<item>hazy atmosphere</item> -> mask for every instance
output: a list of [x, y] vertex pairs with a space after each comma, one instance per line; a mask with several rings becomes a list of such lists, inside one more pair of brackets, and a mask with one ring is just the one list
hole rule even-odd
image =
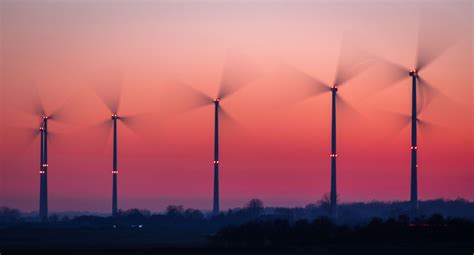
[[[37, 211], [39, 195], [39, 136], [32, 136], [42, 121], [34, 112], [39, 97], [47, 112], [61, 111], [61, 118], [50, 123], [48, 186], [50, 211], [80, 211], [111, 212], [112, 134], [100, 124], [110, 120], [110, 112], [99, 96], [114, 97], [121, 91], [120, 113], [140, 116], [135, 125], [118, 127], [119, 207], [164, 210], [170, 203], [209, 211], [212, 207], [213, 177], [213, 106], [204, 106], [191, 110], [192, 100], [183, 83], [214, 98], [217, 94], [227, 56], [237, 54], [244, 56], [239, 63], [250, 63], [259, 70], [255, 80], [221, 101], [222, 108], [234, 118], [221, 123], [220, 194], [222, 209], [241, 206], [252, 198], [259, 198], [268, 206], [303, 206], [317, 201], [330, 190], [331, 98], [329, 93], [305, 98], [302, 82], [281, 68], [292, 66], [332, 86], [340, 58], [346, 48], [356, 47], [376, 59], [384, 59], [410, 69], [415, 65], [418, 45], [432, 45], [428, 50], [443, 52], [419, 74], [435, 88], [423, 96], [435, 95], [420, 112], [419, 142], [418, 195], [420, 200], [439, 198], [474, 200], [473, 103], [473, 38], [472, 1], [345, 1], [223, 1], [180, 1], [0, 0], [0, 156], [1, 162], [0, 205], [18, 208], [24, 211]], [[408, 200], [410, 196], [410, 128], [400, 124], [400, 116], [410, 114], [411, 82], [409, 75], [389, 86], [384, 66], [375, 64], [340, 88], [338, 92], [350, 106], [338, 114], [338, 194], [342, 202], [382, 200]]]

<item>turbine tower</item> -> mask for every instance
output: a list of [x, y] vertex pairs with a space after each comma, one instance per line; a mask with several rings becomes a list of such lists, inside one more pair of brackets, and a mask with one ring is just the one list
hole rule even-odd
[[69, 115], [67, 109], [68, 100], [64, 101], [62, 105], [53, 111], [46, 111], [41, 99], [38, 89], [31, 98], [32, 104], [32, 108], [30, 113], [41, 120], [39, 130], [35, 127], [32, 134], [32, 141], [34, 141], [39, 132], [40, 136], [40, 166], [39, 170], [40, 180], [39, 205], [39, 218], [43, 221], [48, 221], [48, 169], [49, 165], [48, 160], [48, 149], [49, 141], [48, 139], [51, 134], [48, 129], [48, 125], [50, 121], [57, 122], [67, 122]]
[[411, 131], [411, 190], [410, 201], [413, 208], [418, 209], [418, 202], [417, 179], [417, 170], [418, 166], [417, 161], [417, 148], [418, 150], [417, 143], [417, 87], [416, 89], [418, 73], [416, 69], [409, 71], [409, 74], [412, 78], [412, 101], [411, 124], [412, 124]]
[[[93, 90], [100, 100], [106, 107], [111, 117], [103, 120], [93, 127], [99, 129], [105, 129], [106, 133], [101, 133], [101, 135], [106, 141], [111, 127], [113, 130], [112, 159], [112, 211], [111, 209], [112, 216], [116, 216], [118, 213], [118, 172], [119, 174], [118, 165], [118, 123], [121, 123], [135, 134], [138, 131], [134, 128], [141, 124], [142, 120], [149, 119], [147, 115], [142, 116], [137, 114], [127, 115], [119, 114], [120, 111], [121, 97], [123, 81], [123, 75], [120, 69], [113, 69], [109, 71], [106, 70], [107, 74], [100, 74], [99, 80], [94, 85]], [[112, 125], [110, 125], [110, 120], [112, 121]]]
[[[127, 127], [133, 132], [136, 133], [133, 127], [136, 123], [140, 117], [135, 115], [118, 115], [117, 111], [118, 109], [118, 105], [112, 112], [111, 116], [113, 133], [112, 156], [112, 216], [117, 216], [118, 214], [118, 163], [118, 123], [119, 121]], [[99, 124], [104, 124], [110, 127], [110, 119], [109, 121], [101, 123]]]
[[40, 178], [40, 191], [39, 212], [39, 216], [42, 221], [46, 221], [48, 217], [48, 205], [47, 182], [47, 166], [48, 168], [47, 159], [47, 117], [43, 115], [42, 120], [42, 124], [40, 128], [40, 172], [39, 170]]
[[220, 209], [219, 204], [219, 105], [219, 97], [214, 100], [215, 109], [214, 138], [214, 183], [213, 204], [213, 214], [218, 214]]
[[332, 98], [332, 110], [331, 119], [332, 117], [331, 124], [331, 156], [330, 154], [331, 160], [331, 178], [330, 199], [330, 214], [337, 217], [337, 198], [336, 165], [337, 152], [336, 151], [336, 102], [337, 90], [337, 85], [335, 85], [331, 88]]
[[397, 118], [402, 120], [400, 130], [409, 125], [411, 125], [411, 139], [410, 152], [411, 156], [410, 169], [410, 206], [414, 213], [416, 213], [418, 208], [418, 167], [418, 128], [425, 128], [431, 125], [431, 124], [420, 119], [419, 116], [422, 113], [426, 106], [430, 104], [434, 97], [439, 96], [447, 98], [442, 92], [422, 78], [418, 73], [432, 61], [416, 65], [417, 67], [411, 70], [395, 63], [382, 59], [382, 63], [389, 67], [392, 73], [385, 85], [395, 84], [405, 78], [406, 78], [407, 72], [411, 78], [411, 114], [396, 114]]
[[42, 119], [42, 123], [39, 129], [40, 135], [40, 172], [39, 170], [40, 178], [40, 191], [39, 212], [39, 216], [42, 221], [47, 221], [48, 217], [48, 186], [47, 182], [48, 168], [48, 121], [50, 117], [43, 114], [41, 118]]
[[118, 116], [115, 112], [111, 117], [111, 118], [113, 122], [113, 155], [112, 176], [113, 177], [112, 184], [112, 216], [116, 216], [118, 211], [117, 202], [117, 177], [118, 173], [117, 164], [117, 121], [119, 118]]
[[235, 123], [235, 120], [221, 107], [221, 101], [233, 94], [256, 79], [260, 74], [260, 69], [249, 59], [245, 56], [236, 52], [232, 51], [228, 52], [226, 61], [224, 65], [217, 95], [214, 99], [202, 92], [182, 83], [178, 83], [178, 89], [186, 89], [177, 93], [181, 94], [180, 98], [185, 98], [181, 95], [189, 95], [185, 103], [192, 109], [193, 109], [214, 104], [214, 149], [213, 172], [213, 191], [212, 214], [217, 215], [220, 211], [219, 162], [219, 118], [223, 122], [230, 121]]

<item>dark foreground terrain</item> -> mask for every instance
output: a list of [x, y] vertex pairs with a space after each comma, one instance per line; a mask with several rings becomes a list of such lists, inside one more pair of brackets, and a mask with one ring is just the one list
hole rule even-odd
[[115, 247], [109, 246], [83, 246], [51, 247], [42, 247], [38, 246], [32, 247], [21, 247], [3, 249], [2, 254], [90, 254], [94, 255], [123, 254], [135, 254], [150, 255], [161, 254], [166, 255], [183, 254], [233, 254], [237, 255], [252, 254], [300, 254], [304, 255], [309, 254], [318, 254], [325, 255], [334, 254], [338, 255], [355, 254], [377, 255], [384, 254], [392, 255], [399, 254], [473, 254], [473, 243], [461, 243], [457, 242], [451, 243], [448, 242], [444, 243], [431, 242], [414, 245], [399, 243], [401, 244], [384, 244], [376, 243], [359, 245], [357, 244], [339, 244], [310, 247], [287, 247], [279, 248], [273, 247], [259, 248], [211, 247], [195, 246], [179, 247], [151, 245], [147, 246], [136, 246], [116, 245]]
[[235, 209], [216, 215], [207, 215], [195, 209], [184, 209], [179, 206], [169, 206], [165, 213], [153, 214], [145, 210], [131, 209], [113, 217], [86, 215], [79, 216], [53, 215], [45, 222], [34, 216], [26, 216], [17, 210], [6, 208], [0, 209], [0, 251], [1, 255], [16, 254], [324, 254], [474, 254], [474, 204], [466, 201], [428, 201], [420, 206], [420, 210], [413, 212], [403, 203], [357, 203], [341, 206], [340, 215], [336, 220], [326, 215], [327, 205], [323, 202], [303, 208], [265, 208], [260, 200], [252, 200], [243, 208]]

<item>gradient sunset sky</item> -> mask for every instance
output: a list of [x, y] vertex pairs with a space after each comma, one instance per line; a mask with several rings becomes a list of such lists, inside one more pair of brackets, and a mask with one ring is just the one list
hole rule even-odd
[[[442, 92], [419, 116], [433, 126], [419, 130], [419, 199], [450, 198], [474, 199], [473, 104], [472, 1], [268, 1], [258, 0], [188, 1], [36, 0], [0, 0], [1, 170], [0, 204], [27, 210], [37, 210], [39, 193], [39, 138], [32, 140], [30, 128], [39, 128], [40, 119], [33, 114], [33, 103], [37, 93], [49, 112], [61, 106], [67, 113], [63, 122], [51, 122], [48, 181], [50, 207], [51, 211], [82, 210], [109, 212], [111, 207], [112, 179], [112, 135], [98, 127], [97, 123], [110, 119], [110, 112], [94, 92], [101, 80], [112, 96], [116, 87], [111, 81], [122, 80], [121, 114], [144, 113], [146, 117], [134, 132], [119, 125], [119, 209], [136, 207], [162, 211], [169, 203], [210, 210], [212, 204], [213, 144], [213, 107], [207, 106], [190, 111], [180, 111], [189, 103], [178, 82], [186, 83], [212, 97], [216, 95], [227, 53], [236, 51], [251, 59], [261, 72], [257, 80], [222, 101], [222, 105], [240, 124], [222, 123], [220, 168], [221, 208], [239, 207], [252, 198], [261, 198], [267, 206], [301, 206], [315, 202], [330, 190], [330, 94], [325, 94], [295, 103], [290, 99], [299, 97], [297, 81], [281, 78], [280, 63], [288, 64], [328, 83], [333, 82], [342, 42], [358, 45], [366, 51], [409, 68], [415, 64], [420, 26], [428, 26], [437, 33], [425, 35], [422, 39], [435, 45], [455, 35], [455, 43], [420, 74]], [[410, 179], [410, 128], [399, 129], [393, 113], [410, 114], [410, 76], [391, 86], [384, 86], [384, 69], [374, 66], [342, 87], [339, 94], [360, 113], [344, 112], [338, 115], [338, 192], [342, 202], [381, 200], [408, 200]]]

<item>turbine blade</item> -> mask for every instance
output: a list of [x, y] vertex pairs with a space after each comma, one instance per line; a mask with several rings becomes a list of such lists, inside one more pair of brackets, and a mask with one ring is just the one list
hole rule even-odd
[[56, 121], [62, 121], [66, 122], [74, 118], [68, 113], [73, 109], [73, 105], [70, 100], [78, 95], [78, 91], [69, 95], [65, 100], [61, 102], [61, 105], [55, 108], [54, 111], [46, 110], [43, 103], [39, 92], [39, 88], [34, 85], [32, 97], [30, 98], [32, 106], [32, 109], [21, 109], [29, 115], [33, 114], [35, 117], [39, 117], [46, 116], [51, 120]]
[[32, 112], [29, 112], [29, 114], [34, 113], [35, 116], [40, 116], [38, 117], [45, 116], [47, 114], [39, 92], [39, 88], [35, 85], [34, 86], [34, 91], [31, 99], [32, 105]]
[[419, 102], [417, 105], [417, 114], [421, 114], [425, 108], [431, 104], [434, 99], [439, 98], [439, 99], [444, 101], [449, 102], [450, 105], [456, 105], [457, 103], [452, 99], [440, 90], [426, 80], [420, 77], [418, 77], [419, 93], [417, 94]]
[[72, 102], [71, 104], [72, 100], [70, 100], [78, 94], [75, 93], [62, 102], [63, 103], [52, 112], [48, 115], [49, 119], [53, 121], [66, 122], [70, 122], [75, 119], [75, 116], [70, 113], [74, 111], [73, 106]]
[[336, 95], [336, 105], [337, 103], [336, 109], [337, 113], [342, 119], [350, 121], [362, 121], [367, 122], [367, 118], [356, 109], [350, 104], [341, 95], [337, 94]]
[[228, 51], [227, 58], [223, 68], [221, 80], [219, 86], [218, 93], [217, 97], [222, 99], [230, 95], [235, 93], [258, 78], [261, 72], [257, 65], [251, 61], [248, 57], [240, 53]]
[[[277, 82], [283, 84], [280, 86], [275, 86], [275, 90], [272, 91], [273, 94], [278, 94], [279, 100], [281, 100], [284, 105], [292, 105], [313, 97], [326, 93], [331, 92], [329, 85], [328, 85], [314, 77], [300, 70], [295, 67], [288, 64], [280, 64], [277, 69], [276, 78]], [[282, 91], [278, 90], [282, 89]]]
[[418, 80], [418, 85], [417, 102], [417, 116], [422, 113], [425, 108], [431, 103], [433, 95], [430, 90], [430, 86], [425, 82], [423, 82], [419, 77]]
[[60, 106], [54, 111], [52, 113], [48, 115], [48, 119], [50, 120], [57, 121], [65, 122], [67, 118], [67, 114], [65, 113], [64, 106]]
[[54, 143], [53, 144], [59, 143], [56, 141], [61, 140], [61, 137], [65, 137], [66, 135], [66, 133], [54, 132], [48, 130], [48, 144]]
[[113, 70], [115, 71], [109, 71], [109, 74], [104, 75], [99, 74], [97, 79], [93, 85], [95, 94], [98, 96], [111, 113], [118, 113], [119, 111], [121, 100], [121, 95], [123, 87], [123, 74], [119, 71]]
[[143, 137], [143, 133], [145, 132], [144, 126], [145, 128], [147, 120], [149, 122], [152, 118], [152, 114], [148, 113], [141, 113], [143, 114], [139, 114], [120, 116], [119, 121], [124, 124], [125, 128], [126, 127], [136, 135], [140, 137]]
[[431, 123], [421, 119], [417, 118], [417, 125], [418, 127], [423, 133], [432, 131], [434, 127], [435, 126]]
[[446, 131], [446, 127], [444, 127], [438, 124], [417, 118], [417, 125], [421, 134], [427, 136], [441, 134]]
[[37, 128], [23, 128], [23, 130], [27, 132], [24, 133], [26, 134], [26, 138], [29, 140], [35, 139], [40, 134], [40, 130]]
[[23, 128], [24, 133], [25, 131], [25, 136], [28, 143], [32, 143], [40, 134], [40, 130], [39, 129], [29, 128]]
[[185, 99], [183, 103], [184, 108], [189, 110], [190, 109], [195, 109], [204, 106], [213, 104], [214, 100], [212, 98], [201, 91], [196, 89], [193, 87], [185, 83], [176, 83], [176, 87], [180, 90], [176, 92], [178, 98], [180, 98]]
[[213, 99], [201, 91], [185, 83], [174, 80], [167, 83], [169, 85], [161, 87], [162, 91], [158, 95], [157, 99], [163, 107], [158, 108], [153, 114], [158, 119], [162, 121], [165, 119], [172, 118], [176, 117], [178, 114], [182, 114], [214, 103]]
[[[418, 39], [416, 61], [416, 67], [419, 71], [425, 68], [441, 56], [458, 41], [463, 33], [462, 29], [463, 29], [462, 23], [457, 16], [463, 14], [456, 13], [452, 13], [450, 9], [445, 6], [438, 6], [430, 4], [429, 8], [421, 7], [420, 22], [418, 32]], [[451, 18], [443, 19], [442, 17], [449, 17]], [[456, 12], [460, 12], [457, 9]]]
[[383, 118], [385, 123], [391, 128], [390, 133], [398, 134], [402, 132], [406, 127], [410, 126], [411, 122], [411, 116], [406, 114], [390, 112], [384, 112], [383, 114], [388, 118]]
[[373, 75], [374, 81], [373, 83], [377, 86], [382, 90], [396, 84], [402, 80], [409, 77], [409, 69], [382, 57], [376, 57], [374, 70], [375, 74]]
[[225, 132], [230, 129], [234, 131], [237, 131], [234, 129], [238, 129], [238, 131], [246, 130], [246, 128], [235, 118], [230, 114], [221, 106], [219, 106], [219, 117], [220, 123], [226, 127], [224, 132]]
[[31, 147], [34, 142], [38, 140], [39, 135], [40, 137], [40, 132], [39, 128], [22, 127], [14, 126], [6, 126], [8, 127], [5, 131], [5, 144], [12, 145], [11, 147], [16, 149], [13, 150], [16, 155], [27, 150]]
[[370, 54], [366, 51], [364, 51], [353, 43], [348, 41], [347, 38], [343, 38], [340, 51], [339, 59], [336, 71], [335, 84], [339, 86], [343, 85], [361, 73], [365, 71], [375, 63], [375, 57]]
[[[325, 92], [329, 92], [330, 91], [330, 87], [329, 85], [324, 83], [318, 79], [292, 66], [288, 65], [284, 66], [279, 66], [286, 69], [287, 73], [291, 78], [298, 79], [301, 83], [301, 85], [306, 86], [307, 91], [307, 94], [312, 95], [318, 95]], [[281, 69], [282, 73], [286, 70]]]

